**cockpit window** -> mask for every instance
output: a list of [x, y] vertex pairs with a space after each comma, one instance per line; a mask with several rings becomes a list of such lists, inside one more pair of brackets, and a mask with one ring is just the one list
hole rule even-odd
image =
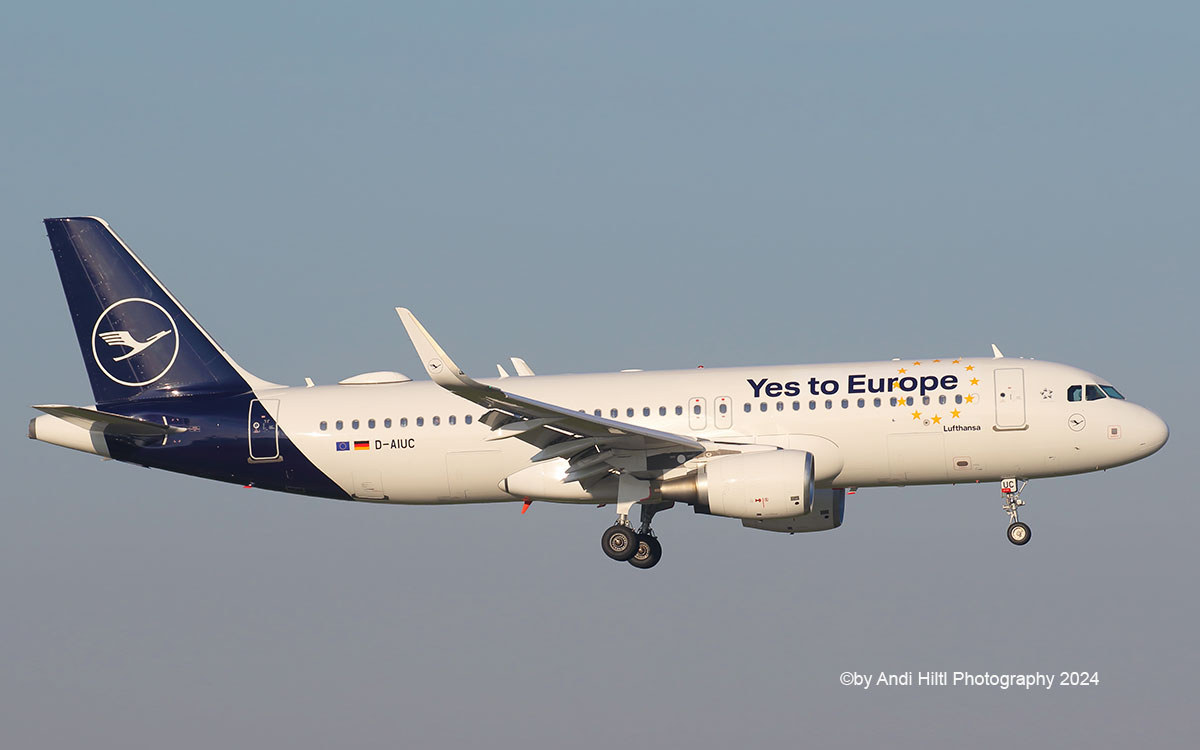
[[1102, 391], [1098, 385], [1088, 384], [1086, 387], [1086, 401], [1092, 401], [1106, 398], [1104, 391]]
[[1073, 402], [1082, 401], [1082, 385], [1073, 385], [1068, 387], [1067, 394], [1068, 401]]
[[1117, 391], [1114, 387], [1107, 385], [1101, 385], [1100, 388], [1110, 397], [1116, 399], [1124, 400], [1124, 396]]

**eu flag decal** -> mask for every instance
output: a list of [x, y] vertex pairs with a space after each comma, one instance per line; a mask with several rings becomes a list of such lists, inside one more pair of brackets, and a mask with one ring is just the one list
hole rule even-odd
[[349, 442], [344, 441], [336, 442], [336, 451], [346, 451], [350, 450]]

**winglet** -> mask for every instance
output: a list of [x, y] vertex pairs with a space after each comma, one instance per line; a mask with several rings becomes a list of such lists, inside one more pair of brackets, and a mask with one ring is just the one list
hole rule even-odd
[[509, 357], [518, 376], [522, 377], [526, 377], [535, 375], [534, 371], [529, 366], [523, 358], [515, 357]]
[[993, 343], [991, 346], [993, 354], [995, 359], [1004, 358], [1004, 356], [997, 346]]
[[445, 388], [451, 389], [466, 388], [482, 388], [483, 386], [469, 377], [460, 369], [407, 308], [397, 307], [396, 310], [427, 372], [433, 381]]

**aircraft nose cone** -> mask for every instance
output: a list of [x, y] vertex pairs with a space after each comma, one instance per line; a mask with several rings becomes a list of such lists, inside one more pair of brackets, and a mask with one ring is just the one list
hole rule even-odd
[[1139, 431], [1139, 447], [1144, 450], [1144, 456], [1148, 456], [1156, 452], [1164, 446], [1169, 437], [1169, 429], [1167, 424], [1157, 415], [1147, 410], [1142, 424]]

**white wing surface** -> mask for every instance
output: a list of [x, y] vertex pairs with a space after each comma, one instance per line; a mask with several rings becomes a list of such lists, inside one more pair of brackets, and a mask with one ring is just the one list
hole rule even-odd
[[516, 438], [541, 448], [530, 460], [536, 462], [562, 457], [572, 464], [563, 482], [579, 481], [585, 487], [613, 473], [628, 472], [644, 479], [679, 465], [681, 455], [685, 460], [705, 451], [703, 444], [689, 437], [604, 418], [522, 396], [472, 379], [461, 370], [408, 309], [397, 307], [397, 311], [416, 350], [432, 380], [453, 393], [490, 410], [482, 419], [499, 435], [495, 439]]

